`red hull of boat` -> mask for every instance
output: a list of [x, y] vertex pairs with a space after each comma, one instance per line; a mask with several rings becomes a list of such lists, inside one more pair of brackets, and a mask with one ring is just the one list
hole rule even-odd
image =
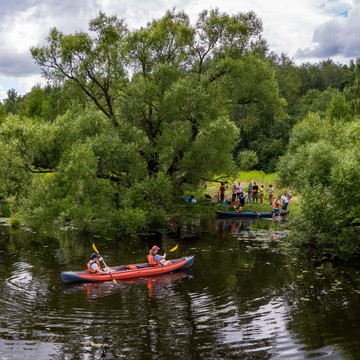
[[114, 279], [118, 280], [129, 279], [167, 273], [188, 268], [193, 264], [194, 260], [194, 256], [188, 256], [180, 259], [171, 260], [173, 264], [166, 266], [155, 266], [155, 267], [145, 263], [143, 264], [133, 264], [137, 267], [133, 269], [127, 269], [128, 266], [124, 266], [124, 265], [112, 267], [113, 270], [116, 270], [110, 274], [97, 274], [99, 273], [92, 274], [87, 270], [75, 272], [73, 271], [65, 271], [60, 273], [61, 279], [65, 282], [87, 282], [110, 281]]

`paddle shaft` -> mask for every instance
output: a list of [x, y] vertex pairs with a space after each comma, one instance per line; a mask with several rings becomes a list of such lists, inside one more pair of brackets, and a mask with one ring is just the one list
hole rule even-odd
[[[111, 276], [112, 280], [114, 283], [115, 284], [117, 283], [115, 278], [113, 276], [110, 270], [108, 270], [109, 275]], [[94, 243], [93, 242], [93, 246], [92, 246], [95, 252], [101, 256]], [[103, 258], [102, 260], [103, 264], [104, 264], [105, 268], [109, 268], [108, 267], [105, 262]]]

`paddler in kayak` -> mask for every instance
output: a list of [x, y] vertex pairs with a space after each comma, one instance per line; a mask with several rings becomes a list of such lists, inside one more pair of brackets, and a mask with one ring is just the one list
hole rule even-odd
[[149, 263], [154, 266], [165, 266], [170, 265], [173, 263], [169, 260], [166, 260], [166, 253], [162, 256], [157, 253], [160, 249], [158, 246], [154, 245], [150, 250], [148, 257], [147, 255], [148, 261]]
[[87, 267], [91, 274], [92, 273], [97, 273], [102, 274], [107, 273], [115, 271], [107, 266], [103, 268], [101, 266], [101, 262], [103, 262], [103, 258], [98, 254], [96, 253], [92, 253], [90, 257], [90, 261], [88, 262]]

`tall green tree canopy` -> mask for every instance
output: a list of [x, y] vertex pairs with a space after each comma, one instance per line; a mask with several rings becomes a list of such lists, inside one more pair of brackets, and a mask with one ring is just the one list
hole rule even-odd
[[[152, 21], [142, 28], [130, 31], [123, 20], [101, 13], [89, 23], [89, 32], [82, 31], [67, 35], [55, 28], [51, 30], [45, 46], [31, 47], [31, 54], [47, 79], [55, 86], [67, 86], [84, 94], [89, 101], [85, 110], [81, 105], [71, 108], [65, 113], [60, 110], [57, 119], [46, 119], [46, 106], [38, 114], [32, 105], [38, 103], [38, 90], [34, 89], [26, 104], [26, 111], [18, 117], [6, 119], [0, 129], [0, 144], [16, 155], [21, 176], [30, 184], [24, 196], [9, 187], [8, 194], [14, 196], [13, 204], [28, 221], [33, 223], [42, 216], [55, 220], [68, 220], [89, 225], [113, 218], [113, 224], [132, 228], [143, 225], [152, 216], [166, 212], [175, 194], [181, 194], [182, 184], [195, 184], [221, 173], [232, 173], [237, 170], [233, 160], [238, 148], [240, 130], [246, 129], [246, 123], [252, 120], [262, 125], [266, 117], [272, 124], [284, 119], [282, 111], [285, 102], [280, 98], [274, 70], [266, 59], [267, 45], [263, 38], [261, 21], [251, 12], [230, 16], [215, 10], [202, 12], [193, 27], [184, 12], [168, 11], [161, 19]], [[48, 196], [41, 196], [43, 188]]]

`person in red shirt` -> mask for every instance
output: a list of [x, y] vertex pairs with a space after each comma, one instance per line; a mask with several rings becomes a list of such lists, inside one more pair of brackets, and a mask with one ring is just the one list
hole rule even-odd
[[225, 199], [225, 185], [222, 181], [219, 191], [220, 189], [220, 203], [223, 203]]

